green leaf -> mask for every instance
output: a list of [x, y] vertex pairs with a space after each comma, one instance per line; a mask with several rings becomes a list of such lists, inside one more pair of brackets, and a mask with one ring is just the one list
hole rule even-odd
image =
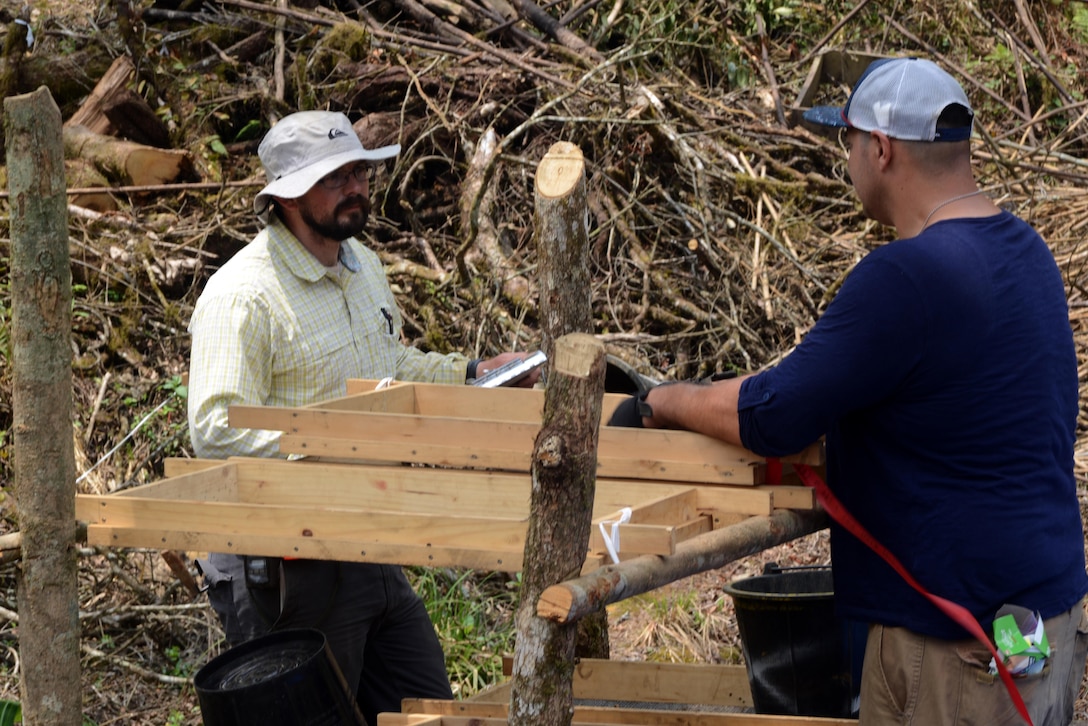
[[14, 701], [0, 700], [0, 726], [11, 726], [22, 723], [21, 712], [21, 704]]

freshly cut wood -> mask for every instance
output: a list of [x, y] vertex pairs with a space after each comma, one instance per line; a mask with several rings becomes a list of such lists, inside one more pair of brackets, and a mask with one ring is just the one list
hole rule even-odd
[[64, 145], [66, 158], [80, 158], [92, 163], [110, 182], [121, 185], [155, 185], [171, 182], [192, 169], [192, 159], [188, 151], [160, 149], [95, 133], [84, 126], [69, 126], [64, 129]]
[[116, 128], [104, 112], [105, 107], [115, 98], [126, 90], [129, 83], [135, 74], [135, 68], [127, 55], [121, 55], [112, 64], [80, 107], [64, 124], [65, 128], [81, 126], [96, 134], [113, 136]]

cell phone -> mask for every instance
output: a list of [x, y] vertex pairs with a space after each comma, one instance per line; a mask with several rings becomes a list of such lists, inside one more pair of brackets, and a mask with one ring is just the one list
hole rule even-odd
[[490, 388], [513, 385], [546, 362], [547, 358], [543, 351], [537, 351], [525, 359], [511, 361], [500, 366], [475, 379], [471, 385], [484, 388]]

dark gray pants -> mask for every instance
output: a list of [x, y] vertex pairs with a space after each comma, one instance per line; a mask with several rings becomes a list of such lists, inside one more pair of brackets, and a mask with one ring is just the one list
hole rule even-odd
[[411, 587], [399, 566], [307, 560], [284, 560], [281, 568], [281, 589], [247, 589], [241, 556], [215, 553], [203, 563], [210, 601], [222, 621], [228, 642], [233, 646], [273, 630], [314, 627], [324, 633], [335, 659], [349, 686], [355, 684], [358, 704], [369, 725], [375, 724], [377, 712], [400, 712], [402, 698], [453, 699], [445, 667], [444, 655], [423, 603]]

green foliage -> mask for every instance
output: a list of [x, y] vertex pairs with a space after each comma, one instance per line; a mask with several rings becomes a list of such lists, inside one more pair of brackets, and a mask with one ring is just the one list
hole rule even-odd
[[169, 675], [178, 677], [187, 678], [192, 674], [193, 670], [192, 665], [182, 658], [183, 652], [181, 647], [177, 645], [171, 645], [165, 649], [164, 654], [169, 662], [172, 664]]
[[416, 589], [424, 601], [445, 653], [447, 670], [455, 693], [459, 698], [471, 695], [502, 680], [502, 655], [512, 651], [516, 605], [519, 580], [511, 580], [499, 573], [420, 568], [407, 571]]
[[1072, 14], [1070, 20], [1070, 29], [1077, 42], [1082, 45], [1088, 44], [1088, 6], [1083, 3], [1070, 3]]
[[21, 705], [16, 701], [0, 700], [0, 726], [11, 726], [22, 723]]

